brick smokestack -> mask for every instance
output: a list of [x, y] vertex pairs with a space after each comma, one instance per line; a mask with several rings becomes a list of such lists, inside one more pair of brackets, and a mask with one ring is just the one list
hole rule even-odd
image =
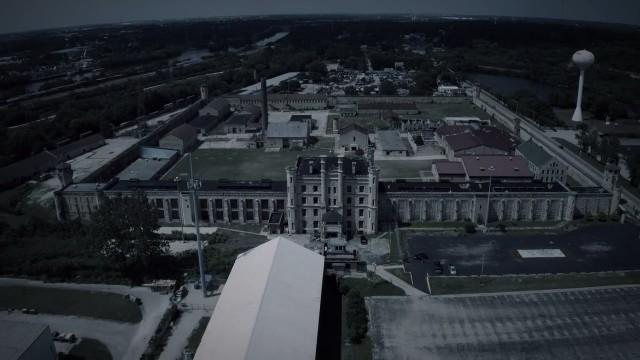
[[261, 78], [261, 83], [262, 105], [262, 131], [263, 135], [266, 134], [268, 123], [268, 106], [267, 89], [266, 80], [263, 76], [263, 78]]

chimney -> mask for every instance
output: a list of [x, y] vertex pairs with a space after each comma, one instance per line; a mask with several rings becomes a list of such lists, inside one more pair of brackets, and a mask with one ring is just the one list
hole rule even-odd
[[267, 89], [266, 80], [263, 76], [263, 78], [261, 78], [261, 83], [262, 105], [262, 131], [263, 135], [267, 133], [266, 132], [268, 124], [268, 106]]
[[200, 86], [200, 94], [201, 100], [206, 101], [208, 98], [208, 87], [204, 84]]

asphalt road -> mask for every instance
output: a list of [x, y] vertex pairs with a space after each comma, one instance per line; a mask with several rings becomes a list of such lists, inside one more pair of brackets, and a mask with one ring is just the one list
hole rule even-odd
[[545, 359], [617, 359], [640, 359], [640, 286], [598, 289], [568, 290], [484, 295], [405, 297], [376, 297], [366, 298], [370, 316], [369, 336], [373, 345], [373, 359], [489, 360], [516, 359], [540, 360]]
[[[465, 236], [432, 236], [426, 233], [404, 233], [410, 262], [405, 265], [406, 270], [412, 273], [415, 287], [426, 291], [425, 277], [427, 273], [436, 276], [435, 263], [443, 258], [447, 264], [455, 265], [458, 275], [501, 274], [518, 274], [592, 272], [640, 269], [640, 228], [632, 225], [610, 224], [612, 225], [594, 225], [558, 235], [517, 235], [508, 233], [491, 235], [476, 234]], [[560, 249], [566, 257], [562, 258], [547, 258], [523, 259], [516, 252], [520, 249]], [[424, 252], [430, 259], [423, 261], [414, 260], [413, 255]]]

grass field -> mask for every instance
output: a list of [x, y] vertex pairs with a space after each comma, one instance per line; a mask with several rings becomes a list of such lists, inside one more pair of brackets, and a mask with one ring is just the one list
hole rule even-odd
[[393, 268], [391, 269], [386, 269], [388, 272], [392, 274], [401, 279], [407, 283], [411, 285], [413, 284], [412, 282], [410, 273], [405, 272], [404, 269], [400, 268]]
[[388, 128], [392, 125], [385, 120], [380, 118], [373, 118], [370, 116], [365, 117], [347, 117], [339, 119], [339, 126], [341, 129], [353, 124], [372, 130], [383, 128]]
[[69, 355], [75, 359], [107, 360], [111, 360], [112, 356], [109, 351], [107, 347], [101, 342], [97, 340], [89, 338], [83, 338], [77, 345], [73, 347], [69, 353]]
[[496, 292], [575, 288], [601, 286], [632, 284], [640, 284], [640, 271], [629, 271], [627, 272], [615, 272], [584, 274], [560, 274], [538, 275], [498, 276], [471, 276], [467, 277], [439, 276], [429, 278], [433, 295]]
[[[300, 151], [288, 150], [277, 152], [266, 152], [262, 149], [199, 149], [193, 152], [193, 163], [194, 177], [206, 180], [226, 179], [231, 180], [259, 180], [263, 179], [280, 180], [285, 180], [285, 167], [294, 166], [298, 157], [325, 155], [329, 154], [334, 145], [334, 138], [321, 138], [314, 146]], [[177, 176], [187, 179], [189, 172], [189, 159], [185, 157], [178, 162], [176, 166], [163, 176], [163, 180], [173, 179]]]
[[352, 290], [358, 290], [363, 297], [374, 296], [401, 296], [405, 295], [404, 291], [390, 283], [376, 276], [372, 280], [360, 278], [342, 278], [340, 281], [340, 287], [347, 287]]
[[199, 321], [198, 325], [191, 333], [188, 339], [186, 349], [191, 352], [195, 354], [196, 350], [199, 345], [210, 319], [210, 317], [202, 317]]
[[0, 308], [12, 308], [17, 309], [32, 308], [41, 313], [60, 315], [73, 315], [77, 316], [134, 323], [140, 322], [142, 318], [142, 313], [137, 305], [118, 294], [104, 292], [42, 287], [18, 286], [0, 286]]
[[421, 176], [420, 171], [426, 171], [431, 172], [431, 161], [423, 160], [376, 160], [375, 165], [380, 168], [380, 179], [405, 179], [417, 181], [421, 181]]
[[470, 102], [462, 102], [458, 103], [429, 103], [431, 104], [422, 103], [418, 104], [420, 111], [429, 115], [430, 118], [436, 120], [440, 120], [444, 117], [451, 116], [474, 117], [472, 116], [478, 117], [481, 119], [488, 119], [489, 115], [485, 112]]

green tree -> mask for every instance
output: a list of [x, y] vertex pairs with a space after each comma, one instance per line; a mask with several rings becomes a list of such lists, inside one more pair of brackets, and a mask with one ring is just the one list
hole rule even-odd
[[386, 95], [397, 95], [397, 87], [393, 82], [386, 80], [382, 82], [380, 86], [380, 90], [381, 94]]
[[98, 211], [92, 215], [92, 235], [96, 246], [101, 255], [112, 264], [117, 267], [133, 281], [141, 279], [142, 275], [149, 267], [150, 259], [165, 254], [168, 249], [168, 242], [159, 237], [155, 231], [159, 228], [157, 211], [142, 193], [128, 197], [105, 198]]

